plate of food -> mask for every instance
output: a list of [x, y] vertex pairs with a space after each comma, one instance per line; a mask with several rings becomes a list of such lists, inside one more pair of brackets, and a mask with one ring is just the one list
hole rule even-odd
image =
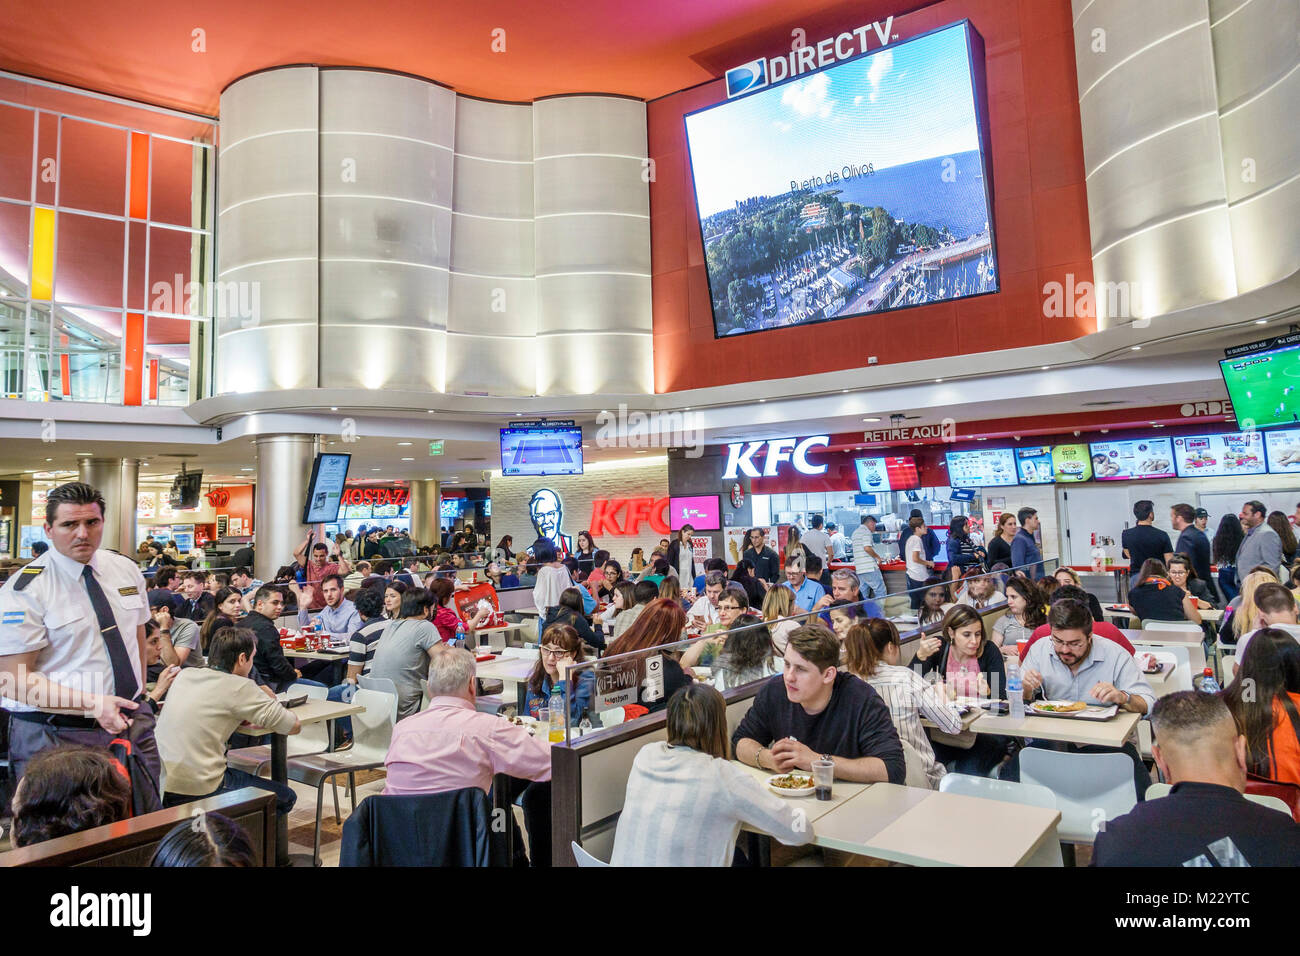
[[1029, 709], [1035, 714], [1041, 716], [1093, 720], [1103, 720], [1115, 715], [1118, 708], [1114, 705], [1091, 705], [1083, 701], [1045, 700], [1032, 702]]
[[779, 795], [787, 797], [801, 797], [813, 794], [815, 789], [812, 775], [796, 771], [796, 773], [776, 774], [769, 776], [767, 780], [767, 785], [770, 790]]

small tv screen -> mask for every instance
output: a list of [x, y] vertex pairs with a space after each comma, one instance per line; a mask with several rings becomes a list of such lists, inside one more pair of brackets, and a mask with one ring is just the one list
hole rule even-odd
[[534, 476], [583, 475], [582, 431], [580, 427], [571, 426], [545, 427], [504, 427], [500, 431], [501, 466], [502, 476]]
[[331, 523], [338, 520], [344, 492], [347, 473], [350, 463], [350, 454], [318, 454], [314, 462], [303, 507], [303, 524]]
[[712, 531], [721, 530], [722, 524], [719, 495], [705, 496], [670, 497], [669, 520], [670, 530], [675, 532], [688, 524], [696, 531]]
[[197, 508], [202, 485], [202, 471], [180, 473], [174, 478], [172, 486], [169, 492], [169, 503], [173, 509], [184, 510], [191, 510]]
[[977, 81], [983, 70], [983, 43], [967, 20], [769, 85], [757, 80], [744, 95], [685, 116], [689, 155], [716, 335], [720, 337], [888, 311], [998, 291], [984, 97]]
[[1015, 448], [1015, 453], [1019, 482], [1024, 485], [1049, 484], [1054, 482], [1052, 451], [1050, 446], [1028, 446]]
[[860, 491], [868, 493], [913, 490], [921, 487], [918, 468], [914, 456], [895, 456], [893, 457], [863, 458], [855, 459], [855, 465]]
[[1220, 368], [1240, 428], [1247, 431], [1285, 425], [1300, 425], [1300, 333], [1272, 338], [1226, 350]]

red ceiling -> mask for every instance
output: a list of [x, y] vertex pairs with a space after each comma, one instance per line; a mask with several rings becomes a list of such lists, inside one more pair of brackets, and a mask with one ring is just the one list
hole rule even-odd
[[[11, 3], [0, 6], [0, 68], [167, 106], [216, 115], [221, 88], [245, 73], [287, 63], [370, 66], [409, 72], [440, 81], [465, 94], [518, 101], [564, 92], [610, 92], [651, 99], [708, 80], [729, 60], [730, 51], [751, 50], [800, 26], [814, 37], [822, 23], [864, 23], [922, 8], [934, 0], [869, 0], [828, 4], [821, 0], [596, 0], [480, 0], [474, 3], [329, 0], [204, 0], [180, 4], [150, 0], [131, 4], [72, 1], [42, 4], [38, 16], [28, 4]], [[194, 30], [204, 30], [204, 53], [192, 50]], [[492, 50], [495, 30], [504, 30], [505, 52]]]

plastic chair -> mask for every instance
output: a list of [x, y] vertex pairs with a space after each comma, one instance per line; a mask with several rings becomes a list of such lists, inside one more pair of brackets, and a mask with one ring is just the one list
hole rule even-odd
[[1248, 773], [1246, 788], [1247, 795], [1268, 795], [1280, 800], [1289, 807], [1289, 811], [1297, 822], [1300, 822], [1300, 785], [1292, 783], [1274, 780]]
[[397, 707], [398, 695], [396, 686], [394, 681], [388, 678], [378, 678], [367, 675], [363, 675], [358, 677], [358, 688], [365, 689], [392, 695], [394, 700], [393, 705], [393, 723], [397, 722]]
[[1203, 630], [1201, 625], [1185, 621], [1179, 622], [1148, 620], [1142, 622], [1141, 629], [1145, 631], [1160, 631], [1203, 634]]
[[[291, 757], [318, 753], [329, 750], [330, 744], [328, 722], [323, 721], [305, 725], [300, 733], [287, 737], [287, 755]], [[268, 772], [271, 759], [271, 747], [267, 744], [228, 750], [226, 756], [227, 766], [261, 777], [264, 771]], [[310, 699], [326, 699], [329, 688], [293, 683], [286, 692], [290, 697], [305, 693]]]
[[[1266, 794], [1248, 792], [1244, 794], [1246, 799], [1258, 804], [1281, 812], [1292, 817], [1292, 810], [1285, 800], [1279, 797]], [[1172, 785], [1165, 783], [1154, 783], [1149, 786], [1146, 796], [1146, 800], [1161, 798], [1167, 796], [1172, 789]]]
[[[1057, 809], [1056, 797], [1051, 791], [1042, 786], [958, 773], [947, 773], [940, 781], [938, 791], [1049, 809]], [[1046, 842], [1026, 865], [1033, 866], [1063, 867], [1063, 861], [1058, 834], [1057, 838]]]
[[354, 737], [352, 749], [336, 753], [322, 753], [292, 758], [288, 761], [288, 774], [290, 779], [316, 788], [317, 792], [313, 863], [320, 866], [320, 830], [323, 805], [323, 789], [325, 782], [341, 774], [347, 773], [352, 811], [356, 810], [355, 772], [383, 767], [391, 740], [396, 710], [396, 696], [363, 688], [356, 691], [352, 702], [367, 709], [352, 717]]
[[[1056, 795], [1056, 804], [1062, 815], [1059, 831], [1061, 842], [1093, 844], [1099, 824], [1129, 812], [1137, 803], [1133, 759], [1126, 753], [1089, 754], [1057, 751], [1028, 746], [1019, 753], [1021, 782], [1044, 786]], [[1101, 820], [1095, 815], [1099, 809], [1104, 815]]]
[[587, 852], [575, 841], [571, 843], [571, 847], [576, 863], [578, 867], [610, 867], [609, 863], [600, 860]]

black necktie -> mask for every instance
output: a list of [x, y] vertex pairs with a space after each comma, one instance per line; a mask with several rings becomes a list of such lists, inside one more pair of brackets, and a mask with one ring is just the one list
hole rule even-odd
[[136, 695], [139, 685], [108, 599], [95, 577], [91, 565], [85, 565], [82, 576], [99, 624], [101, 632], [112, 666], [116, 696], [132, 700]]

